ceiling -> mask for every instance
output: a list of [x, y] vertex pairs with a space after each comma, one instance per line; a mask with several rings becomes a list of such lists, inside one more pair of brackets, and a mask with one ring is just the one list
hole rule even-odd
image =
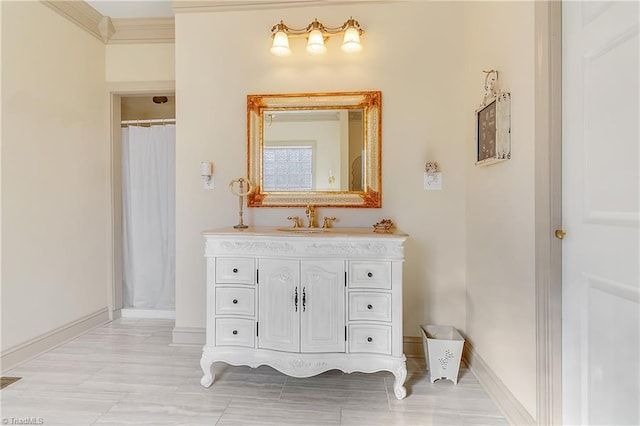
[[173, 17], [172, 1], [168, 0], [140, 0], [134, 1], [124, 0], [84, 0], [91, 6], [104, 16], [108, 16], [112, 18], [146, 18], [169, 17]]

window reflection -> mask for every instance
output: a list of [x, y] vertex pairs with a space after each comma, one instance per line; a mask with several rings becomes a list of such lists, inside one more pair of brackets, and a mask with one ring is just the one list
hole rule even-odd
[[263, 148], [263, 186], [264, 190], [269, 192], [282, 191], [309, 191], [313, 189], [313, 147], [309, 145], [305, 146], [271, 146]]

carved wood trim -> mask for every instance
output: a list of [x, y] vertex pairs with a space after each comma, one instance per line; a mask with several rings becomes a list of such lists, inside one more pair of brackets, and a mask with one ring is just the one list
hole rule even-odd
[[[247, 196], [247, 207], [289, 207], [304, 206], [310, 204], [321, 207], [382, 208], [381, 151], [381, 138], [382, 94], [379, 90], [358, 92], [261, 94], [247, 95], [247, 173], [254, 185], [254, 191]], [[364, 139], [366, 164], [364, 180], [366, 185], [362, 191], [262, 192], [262, 150], [263, 114], [266, 109], [324, 109], [338, 105], [347, 108], [363, 108]]]

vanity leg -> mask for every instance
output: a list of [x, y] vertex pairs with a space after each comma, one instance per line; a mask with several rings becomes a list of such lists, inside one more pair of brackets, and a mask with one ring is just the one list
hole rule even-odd
[[397, 399], [400, 400], [405, 398], [407, 393], [405, 388], [404, 383], [407, 377], [407, 371], [406, 364], [402, 362], [402, 364], [394, 373], [395, 378], [394, 387], [394, 393]]
[[203, 354], [200, 361], [201, 368], [204, 374], [200, 382], [203, 387], [210, 387], [214, 380], [215, 376], [212, 374], [211, 369], [213, 362], [209, 357]]

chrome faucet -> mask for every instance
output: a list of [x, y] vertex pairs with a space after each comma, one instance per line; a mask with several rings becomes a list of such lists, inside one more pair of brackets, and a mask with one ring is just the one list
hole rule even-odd
[[317, 228], [316, 217], [316, 210], [315, 206], [308, 204], [305, 210], [305, 215], [307, 216], [308, 222], [308, 228]]

